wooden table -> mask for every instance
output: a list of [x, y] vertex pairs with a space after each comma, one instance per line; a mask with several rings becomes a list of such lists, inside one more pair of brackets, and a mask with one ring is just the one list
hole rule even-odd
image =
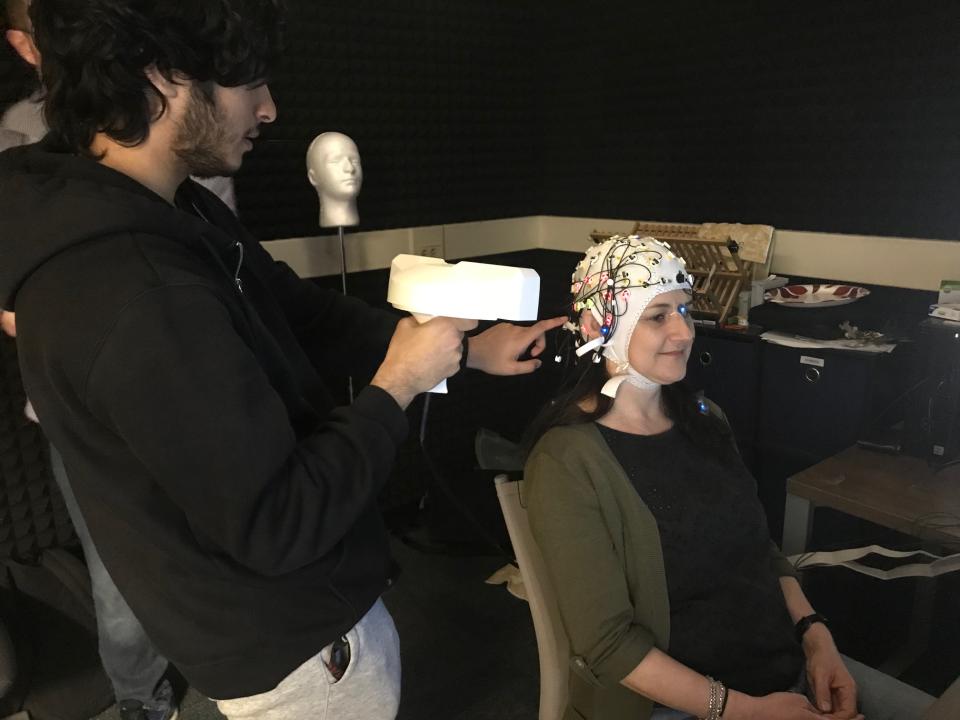
[[[785, 555], [797, 555], [807, 550], [814, 511], [818, 507], [829, 507], [918, 538], [926, 545], [949, 548], [953, 552], [960, 550], [960, 466], [954, 465], [935, 473], [924, 460], [907, 456], [885, 454], [852, 446], [788, 479], [782, 548]], [[898, 676], [926, 649], [930, 635], [936, 588], [935, 578], [918, 578], [907, 644], [881, 665], [881, 671]]]
[[934, 473], [924, 460], [902, 455], [889, 455], [852, 446], [788, 479], [782, 550], [788, 556], [806, 551], [813, 514], [816, 507], [829, 507], [921, 539], [926, 542], [956, 548], [960, 543], [960, 465], [955, 465]]

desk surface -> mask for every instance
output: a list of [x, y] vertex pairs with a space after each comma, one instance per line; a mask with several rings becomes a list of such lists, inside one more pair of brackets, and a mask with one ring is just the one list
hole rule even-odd
[[960, 542], [960, 465], [950, 466], [935, 474], [923, 460], [903, 455], [897, 456], [874, 452], [853, 446], [789, 478], [787, 482], [787, 493], [810, 501], [816, 505], [830, 507], [922, 539], [951, 544]]

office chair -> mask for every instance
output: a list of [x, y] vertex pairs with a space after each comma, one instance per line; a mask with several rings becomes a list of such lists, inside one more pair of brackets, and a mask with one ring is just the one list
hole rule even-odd
[[526, 510], [523, 503], [524, 480], [510, 481], [504, 473], [495, 477], [496, 491], [526, 590], [537, 640], [540, 670], [540, 689], [539, 720], [560, 720], [564, 713], [568, 699], [569, 642], [561, 620], [554, 592], [539, 549], [531, 533]]

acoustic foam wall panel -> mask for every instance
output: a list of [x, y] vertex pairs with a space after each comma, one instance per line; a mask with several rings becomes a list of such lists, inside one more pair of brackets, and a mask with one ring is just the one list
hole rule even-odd
[[[960, 7], [955, 3], [909, 3], [892, 0], [792, 3], [774, 3], [737, 0], [721, 3], [681, 2], [655, 5], [614, 0], [588, 13], [553, 13], [548, 18], [555, 72], [545, 75], [544, 211], [549, 214], [595, 217], [668, 218], [673, 221], [736, 220], [769, 223], [782, 228], [914, 237], [957, 238], [960, 225], [960, 205], [956, 201], [960, 162], [960, 69], [955, 41], [960, 33]], [[570, 154], [570, 137], [578, 137], [580, 152]]]
[[[382, 4], [369, 0], [290, 0], [289, 51], [272, 84], [281, 113], [237, 178], [242, 216], [261, 239], [317, 234], [316, 199], [305, 178], [303, 158], [307, 144], [320, 130], [339, 129], [358, 140], [367, 175], [359, 206], [363, 229], [415, 226], [535, 214], [698, 221], [720, 219], [766, 222], [788, 229], [954, 239], [960, 222], [955, 183], [960, 174], [960, 71], [955, 44], [960, 32], [960, 4], [878, 0], [812, 1], [798, 4], [739, 0], [712, 3], [682, 0], [667, 4], [611, 0], [599, 5], [500, 0], [471, 3], [416, 0]], [[0, 52], [0, 107], [10, 102], [18, 86], [11, 53]]]
[[24, 415], [25, 398], [18, 367], [15, 342], [0, 332], [0, 558], [34, 560], [43, 549], [75, 544], [76, 538], [62, 497], [50, 472], [47, 442], [37, 425], [27, 420]]
[[250, 155], [237, 184], [242, 217], [261, 239], [318, 234], [317, 199], [305, 176], [304, 155], [310, 140], [321, 131], [337, 130], [352, 136], [361, 150], [365, 177], [359, 204], [362, 230], [412, 226], [535, 214], [538, 208], [537, 153], [540, 128], [530, 121], [536, 109], [538, 25], [530, 2], [449, 3], [436, 0], [413, 0], [392, 4], [364, 1], [347, 3], [304, 1], [290, 3], [289, 52], [271, 85], [280, 112], [277, 122], [264, 130], [265, 141]]

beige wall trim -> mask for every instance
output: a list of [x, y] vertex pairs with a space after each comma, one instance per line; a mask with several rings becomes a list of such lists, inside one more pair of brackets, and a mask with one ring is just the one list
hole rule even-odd
[[[344, 242], [347, 271], [354, 272], [388, 267], [394, 255], [411, 252], [415, 238], [438, 236], [442, 243], [442, 228], [417, 228], [364, 233], [345, 232]], [[301, 277], [319, 277], [339, 274], [341, 270], [340, 245], [338, 237], [334, 235], [282, 239], [263, 242], [264, 247], [274, 259], [285, 262]]]
[[446, 258], [451, 260], [463, 258], [533, 249], [538, 248], [539, 218], [535, 216], [528, 216], [508, 219], [456, 224], [444, 226]]
[[[537, 248], [538, 217], [521, 217], [517, 218], [369, 232], [346, 232], [344, 240], [347, 272], [388, 268], [395, 255], [406, 253], [433, 255], [453, 260]], [[268, 241], [262, 244], [274, 258], [286, 262], [302, 277], [321, 277], [340, 273], [340, 246], [338, 237], [334, 235], [292, 238]]]
[[941, 280], [960, 278], [960, 242], [892, 237], [847, 235], [778, 230], [775, 234], [775, 249], [771, 271], [782, 276], [799, 275], [916, 289], [937, 290]]
[[592, 243], [590, 233], [596, 230], [614, 233], [628, 234], [635, 224], [636, 220], [612, 219], [598, 219], [552, 216], [539, 216], [539, 230], [540, 234], [538, 246], [544, 249], [561, 250], [576, 252], [584, 252]]
[[[777, 230], [774, 237], [772, 271], [778, 274], [816, 277], [928, 290], [938, 289], [941, 279], [960, 279], [960, 242], [949, 241]], [[581, 252], [590, 245], [589, 233], [594, 230], [628, 233], [634, 224], [633, 220], [550, 216], [528, 216], [506, 219], [372, 232], [347, 233], [345, 238], [348, 272], [387, 268], [395, 254], [406, 253], [434, 254], [451, 260], [538, 248]], [[274, 258], [285, 261], [303, 278], [340, 274], [339, 240], [335, 235], [267, 241], [264, 246]]]
[[[804, 276], [927, 290], [938, 290], [941, 279], [960, 279], [960, 242], [954, 241], [775, 230], [771, 271], [784, 276]], [[593, 229], [629, 233], [634, 221], [541, 216], [539, 248], [582, 251], [590, 244], [589, 234]]]

